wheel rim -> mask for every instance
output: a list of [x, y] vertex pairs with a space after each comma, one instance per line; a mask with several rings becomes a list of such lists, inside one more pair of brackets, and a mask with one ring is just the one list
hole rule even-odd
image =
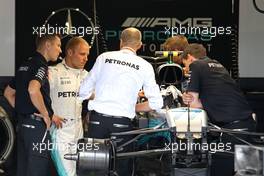
[[15, 139], [14, 129], [12, 124], [10, 120], [8, 115], [4, 109], [0, 106], [0, 137], [1, 135], [0, 142], [0, 164], [4, 162], [5, 162], [6, 158], [7, 159], [11, 152], [13, 148], [14, 144], [14, 137]]

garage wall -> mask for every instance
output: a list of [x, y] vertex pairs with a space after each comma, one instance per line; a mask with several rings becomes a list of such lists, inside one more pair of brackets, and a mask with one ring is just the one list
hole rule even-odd
[[247, 92], [245, 95], [254, 112], [256, 113], [257, 117], [257, 131], [262, 132], [264, 131], [264, 109], [263, 111], [264, 103], [264, 56], [263, 52], [264, 48], [264, 14], [257, 11], [257, 10], [253, 3], [255, 1], [257, 6], [260, 10], [264, 11], [264, 0], [240, 0], [239, 13], [239, 65], [240, 85], [243, 90]]
[[[239, 73], [241, 78], [264, 78], [264, 56], [263, 52], [264, 48], [264, 14], [257, 11], [253, 4], [253, 0], [240, 0], [239, 27]], [[255, 0], [257, 5], [260, 9], [264, 10], [264, 0]]]
[[0, 32], [1, 45], [0, 50], [0, 76], [14, 76], [15, 64], [15, 0], [1, 0], [0, 3], [0, 25], [1, 23]]

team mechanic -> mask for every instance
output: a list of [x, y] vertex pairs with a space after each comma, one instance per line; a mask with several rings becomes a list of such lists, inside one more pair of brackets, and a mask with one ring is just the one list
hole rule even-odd
[[[202, 45], [193, 43], [186, 47], [182, 55], [184, 66], [190, 67], [191, 75], [188, 89], [187, 87], [188, 92], [183, 94], [183, 102], [190, 105], [190, 107], [199, 108], [204, 108], [208, 115], [210, 122], [222, 128], [235, 129], [243, 129], [249, 131], [255, 131], [255, 123], [252, 117], [252, 111], [248, 103], [242, 93], [239, 89], [235, 82], [230, 76], [228, 72], [218, 61], [210, 59], [206, 55], [206, 50]], [[234, 168], [234, 158], [230, 157], [226, 162], [221, 162], [221, 166], [217, 167], [216, 168], [212, 175], [233, 175]], [[229, 135], [223, 135], [221, 143], [232, 143], [232, 151], [235, 144], [242, 144], [237, 139]], [[245, 136], [238, 136], [245, 140], [250, 141], [252, 138]]]
[[65, 48], [66, 54], [65, 59], [60, 63], [55, 66], [49, 67], [49, 81], [50, 81], [52, 105], [54, 112], [58, 117], [52, 119], [55, 124], [57, 128], [53, 129], [51, 134], [53, 146], [53, 151], [52, 149], [51, 155], [56, 167], [58, 175], [63, 176], [76, 176], [76, 162], [71, 160], [64, 159], [64, 155], [67, 153], [75, 153], [77, 148], [76, 144], [78, 139], [83, 137], [83, 129], [81, 113], [82, 111], [82, 102], [77, 98], [80, 85], [80, 82], [87, 76], [88, 72], [84, 68], [88, 58], [90, 48], [88, 43], [84, 39], [80, 37], [74, 37], [68, 41]]
[[[56, 61], [61, 51], [61, 42], [59, 36], [54, 34], [52, 35], [47, 34], [37, 38], [36, 43], [37, 51], [34, 56], [30, 58], [21, 65], [18, 70], [15, 77], [7, 87], [5, 90], [4, 95], [15, 109], [17, 113], [18, 120], [17, 133], [17, 176], [50, 176], [49, 158], [48, 141], [50, 137], [45, 128], [49, 129], [51, 121], [50, 118], [55, 116], [54, 115], [51, 105], [50, 92], [50, 86], [48, 80], [48, 61]], [[45, 146], [40, 149], [40, 146]]]
[[[93, 90], [95, 90], [95, 99], [88, 102], [88, 109], [91, 110], [90, 119], [88, 129], [88, 136], [92, 138], [109, 138], [111, 133], [116, 132], [120, 132], [132, 130], [132, 120], [135, 116], [135, 111], [147, 111], [161, 109], [163, 102], [158, 85], [156, 83], [152, 66], [146, 61], [136, 55], [136, 51], [142, 46], [141, 37], [141, 32], [135, 28], [127, 28], [121, 32], [120, 46], [121, 50], [119, 51], [107, 52], [100, 55], [97, 59], [95, 64], [90, 72], [89, 76], [85, 78], [80, 87], [80, 98], [85, 99], [89, 98]], [[131, 175], [132, 171], [132, 166], [133, 164], [131, 160], [123, 160], [117, 161], [117, 172], [119, 176]], [[139, 90], [143, 87], [145, 95], [148, 99], [148, 102], [136, 104]], [[119, 145], [131, 139], [131, 136], [124, 136]], [[122, 151], [130, 151], [132, 147], [127, 147]]]

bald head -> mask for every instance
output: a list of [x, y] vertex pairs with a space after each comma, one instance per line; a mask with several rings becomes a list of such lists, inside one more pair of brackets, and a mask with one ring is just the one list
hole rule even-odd
[[140, 48], [142, 43], [141, 42], [141, 33], [138, 29], [131, 27], [129, 28], [127, 28], [122, 31], [120, 39], [121, 41], [121, 47], [125, 47], [126, 46], [131, 47], [137, 50], [138, 49]]

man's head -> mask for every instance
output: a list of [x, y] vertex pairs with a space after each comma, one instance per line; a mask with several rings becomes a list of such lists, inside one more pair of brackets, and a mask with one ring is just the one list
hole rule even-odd
[[201, 58], [205, 57], [207, 55], [206, 50], [202, 44], [192, 43], [194, 44], [190, 44], [186, 47], [181, 56], [183, 63], [186, 67], [190, 67], [188, 66], [194, 61]]
[[66, 54], [66, 58], [65, 56], [66, 62], [66, 64], [71, 67], [77, 69], [83, 69], [88, 59], [89, 52], [90, 48], [89, 44], [83, 38], [79, 37], [72, 37], [67, 43], [65, 48]]
[[43, 34], [45, 35], [38, 36], [36, 39], [36, 47], [37, 51], [41, 53], [46, 59], [48, 61], [56, 61], [59, 55], [62, 51], [61, 50], [61, 43], [60, 36], [57, 34]]
[[[178, 35], [171, 37], [167, 39], [166, 40], [163, 44], [163, 47], [165, 51], [183, 51], [188, 45], [188, 41], [186, 37], [182, 35]], [[174, 56], [173, 59], [174, 62], [180, 64], [182, 63], [180, 58], [178, 56]]]
[[173, 51], [182, 51], [187, 47], [188, 43], [188, 41], [186, 37], [182, 35], [177, 35], [172, 37], [171, 37], [167, 39], [166, 40], [163, 44], [164, 50]]
[[142, 39], [141, 33], [138, 29], [131, 27], [129, 28], [127, 28], [122, 31], [120, 39], [120, 48], [125, 47], [130, 47], [134, 49], [136, 52], [142, 45], [141, 39]]

